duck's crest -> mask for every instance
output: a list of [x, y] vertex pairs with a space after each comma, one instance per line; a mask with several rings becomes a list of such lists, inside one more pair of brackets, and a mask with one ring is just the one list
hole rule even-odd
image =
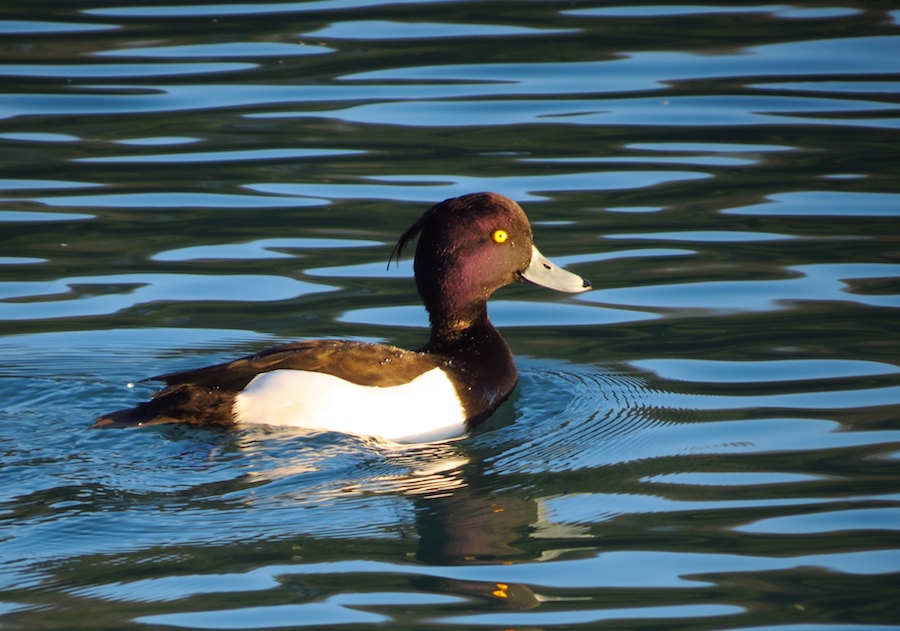
[[395, 261], [399, 267], [400, 257], [404, 248], [410, 240], [414, 238], [423, 227], [423, 220], [421, 219], [402, 234], [392, 250], [387, 263], [387, 269], [390, 268], [391, 263]]
[[387, 265], [388, 270], [392, 261], [396, 260], [397, 265], [399, 265], [401, 255], [408, 242], [416, 237], [433, 214], [435, 210], [441, 204], [436, 204], [430, 208], [409, 228], [400, 236], [391, 253]]

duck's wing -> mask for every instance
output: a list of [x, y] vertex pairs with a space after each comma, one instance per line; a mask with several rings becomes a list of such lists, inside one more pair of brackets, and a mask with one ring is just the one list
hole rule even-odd
[[257, 375], [275, 370], [294, 370], [326, 373], [359, 385], [383, 387], [401, 385], [436, 367], [435, 359], [428, 354], [406, 350], [390, 345], [334, 340], [319, 340], [285, 344], [225, 363], [192, 370], [170, 373], [152, 377], [146, 381], [163, 381], [167, 386], [190, 385], [236, 391], [240, 391]]

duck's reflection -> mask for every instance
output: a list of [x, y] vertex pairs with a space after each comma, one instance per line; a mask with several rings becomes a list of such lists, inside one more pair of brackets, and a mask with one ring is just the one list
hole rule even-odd
[[[511, 493], [497, 494], [463, 484], [443, 495], [419, 498], [416, 503], [416, 526], [419, 537], [416, 559], [431, 566], [454, 565], [485, 565], [510, 564], [534, 559], [518, 544], [526, 540], [538, 514], [536, 502]], [[423, 577], [420, 581], [421, 588], [440, 593], [452, 593], [476, 598], [489, 602], [492, 609], [521, 610], [537, 607], [541, 600], [528, 585], [430, 577]]]
[[[469, 565], [506, 565], [537, 560], [527, 543], [540, 521], [538, 501], [529, 497], [517, 486], [497, 491], [495, 477], [484, 475], [484, 456], [473, 455], [470, 443], [463, 441], [410, 445], [365, 440], [354, 445], [367, 451], [372, 457], [363, 476], [351, 476], [329, 492], [318, 489], [320, 497], [331, 493], [344, 499], [353, 494], [403, 496], [412, 502], [417, 543], [414, 557], [419, 563], [433, 567]], [[526, 609], [538, 606], [541, 599], [526, 585], [422, 575], [413, 580], [425, 591], [457, 594], [489, 602], [492, 608]], [[316, 453], [318, 459], [296, 458], [289, 464], [283, 463], [256, 474], [272, 483], [286, 478], [298, 479], [318, 468], [322, 461], [336, 458], [319, 444]], [[351, 443], [338, 441], [345, 449]]]
[[[481, 459], [468, 454], [465, 443], [449, 442], [440, 444], [409, 446], [395, 452], [395, 465], [402, 464], [408, 475], [392, 482], [382, 479], [382, 484], [409, 497], [414, 503], [416, 532], [418, 541], [415, 557], [418, 562], [431, 566], [486, 565], [510, 564], [533, 560], [533, 556], [520, 544], [526, 540], [538, 518], [537, 502], [512, 491], [499, 493], [480, 483], [483, 479]], [[540, 601], [528, 585], [456, 579], [433, 576], [421, 576], [415, 580], [419, 588], [429, 592], [452, 593], [488, 601], [492, 608], [521, 610], [538, 606]]]
[[512, 493], [497, 494], [479, 490], [467, 485], [462, 485], [443, 496], [424, 498], [417, 501], [416, 525], [419, 536], [418, 559], [429, 564], [446, 565], [514, 563], [529, 560], [530, 556], [514, 544], [527, 539], [530, 528], [537, 518], [536, 503], [532, 500], [522, 498]]

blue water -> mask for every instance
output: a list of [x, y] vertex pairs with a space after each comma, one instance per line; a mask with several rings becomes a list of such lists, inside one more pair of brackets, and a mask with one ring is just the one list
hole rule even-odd
[[[889, 3], [796, 3], [788, 5], [648, 5], [639, 3], [331, 0], [233, 4], [121, 4], [76, 0], [65, 3], [20, 3], [0, 14], [0, 615], [9, 629], [485, 628], [746, 629], [808, 631], [900, 629], [900, 177], [900, 8]], [[482, 189], [504, 193], [524, 205], [543, 253], [594, 283], [593, 292], [568, 297], [521, 284], [497, 292], [489, 312], [514, 351], [522, 379], [512, 399], [472, 436], [448, 443], [400, 446], [372, 437], [261, 428], [224, 431], [177, 428], [90, 431], [95, 415], [142, 401], [154, 390], [142, 378], [233, 358], [283, 341], [334, 337], [420, 346], [428, 335], [408, 259], [386, 268], [395, 239], [433, 202]]]

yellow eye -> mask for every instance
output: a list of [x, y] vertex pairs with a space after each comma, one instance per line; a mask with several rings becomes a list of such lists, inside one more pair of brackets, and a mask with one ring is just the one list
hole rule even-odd
[[507, 231], [500, 229], [493, 231], [492, 238], [497, 243], [503, 243], [507, 241], [509, 237]]

